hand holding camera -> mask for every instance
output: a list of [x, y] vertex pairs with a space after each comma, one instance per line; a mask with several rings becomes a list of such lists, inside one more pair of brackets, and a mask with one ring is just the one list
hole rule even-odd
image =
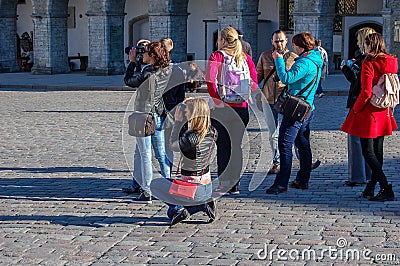
[[135, 47], [132, 47], [129, 51], [128, 56], [129, 54], [129, 61], [132, 62], [136, 62], [136, 51]]
[[143, 53], [147, 52], [146, 51], [146, 44], [141, 44], [137, 46], [129, 46], [124, 48], [125, 52], [129, 57], [129, 61], [132, 62], [137, 62], [139, 66], [142, 64], [143, 64]]
[[344, 65], [348, 65], [346, 66], [351, 67], [353, 64], [355, 60], [348, 59], [350, 60], [342, 60], [340, 67], [342, 68]]

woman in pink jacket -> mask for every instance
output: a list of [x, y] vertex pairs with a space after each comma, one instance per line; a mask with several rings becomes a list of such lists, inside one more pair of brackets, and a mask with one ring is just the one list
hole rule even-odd
[[[349, 134], [360, 137], [363, 155], [366, 161], [372, 170], [371, 180], [367, 185], [361, 197], [367, 198], [372, 201], [386, 201], [394, 199], [394, 194], [392, 189], [392, 185], [388, 183], [387, 179], [382, 169], [383, 161], [383, 148], [384, 136], [392, 135], [392, 131], [398, 128], [391, 108], [382, 108], [374, 107], [369, 101], [372, 94], [372, 87], [377, 84], [380, 77], [386, 73], [397, 73], [398, 69], [398, 61], [396, 57], [386, 52], [385, 43], [380, 33], [373, 33], [368, 35], [365, 39], [364, 45], [367, 55], [362, 64], [361, 77], [361, 91], [354, 105], [350, 110], [341, 130]], [[375, 185], [379, 182], [380, 190], [376, 196], [374, 196]]]
[[[249, 120], [248, 102], [246, 97], [238, 98], [236, 103], [227, 100], [230, 96], [223, 97], [225, 91], [224, 80], [227, 80], [225, 67], [229, 68], [233, 64], [237, 68], [243, 69], [244, 76], [247, 76], [247, 88], [248, 94], [257, 89], [257, 75], [254, 63], [249, 55], [243, 52], [242, 45], [237, 32], [233, 27], [228, 27], [221, 30], [218, 42], [219, 50], [211, 54], [207, 67], [206, 78], [208, 91], [214, 102], [215, 107], [211, 114], [213, 126], [217, 129], [219, 136], [217, 142], [217, 159], [219, 183], [219, 187], [214, 193], [221, 196], [229, 194], [234, 195], [239, 194], [238, 186], [243, 162], [243, 157], [241, 145], [244, 132]], [[226, 91], [230, 92], [230, 87], [226, 86]]]

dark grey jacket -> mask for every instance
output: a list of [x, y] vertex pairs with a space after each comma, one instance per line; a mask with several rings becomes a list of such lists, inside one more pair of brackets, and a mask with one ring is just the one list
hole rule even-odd
[[161, 68], [163, 69], [157, 69], [150, 65], [145, 66], [139, 74], [135, 75], [136, 62], [131, 62], [128, 66], [124, 79], [125, 84], [133, 88], [137, 88], [137, 93], [134, 106], [135, 111], [148, 112], [154, 112], [160, 115], [164, 115], [165, 107], [163, 99], [163, 94], [166, 88], [172, 72], [171, 67]]

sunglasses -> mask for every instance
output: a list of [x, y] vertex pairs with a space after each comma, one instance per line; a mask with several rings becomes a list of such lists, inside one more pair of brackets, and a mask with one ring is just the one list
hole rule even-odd
[[287, 40], [274, 40], [274, 43], [282, 43], [286, 41]]

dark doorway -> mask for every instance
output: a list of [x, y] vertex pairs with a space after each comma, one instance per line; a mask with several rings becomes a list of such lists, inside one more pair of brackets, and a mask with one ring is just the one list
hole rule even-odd
[[370, 22], [371, 23], [366, 23], [360, 24], [356, 26], [349, 29], [349, 46], [347, 58], [354, 58], [356, 52], [359, 48], [357, 44], [356, 32], [360, 29], [364, 27], [368, 27], [372, 28], [377, 32], [381, 33], [382, 35], [382, 25], [380, 25], [376, 23]]
[[218, 30], [216, 31], [214, 31], [213, 36], [213, 52], [217, 51], [218, 49]]

